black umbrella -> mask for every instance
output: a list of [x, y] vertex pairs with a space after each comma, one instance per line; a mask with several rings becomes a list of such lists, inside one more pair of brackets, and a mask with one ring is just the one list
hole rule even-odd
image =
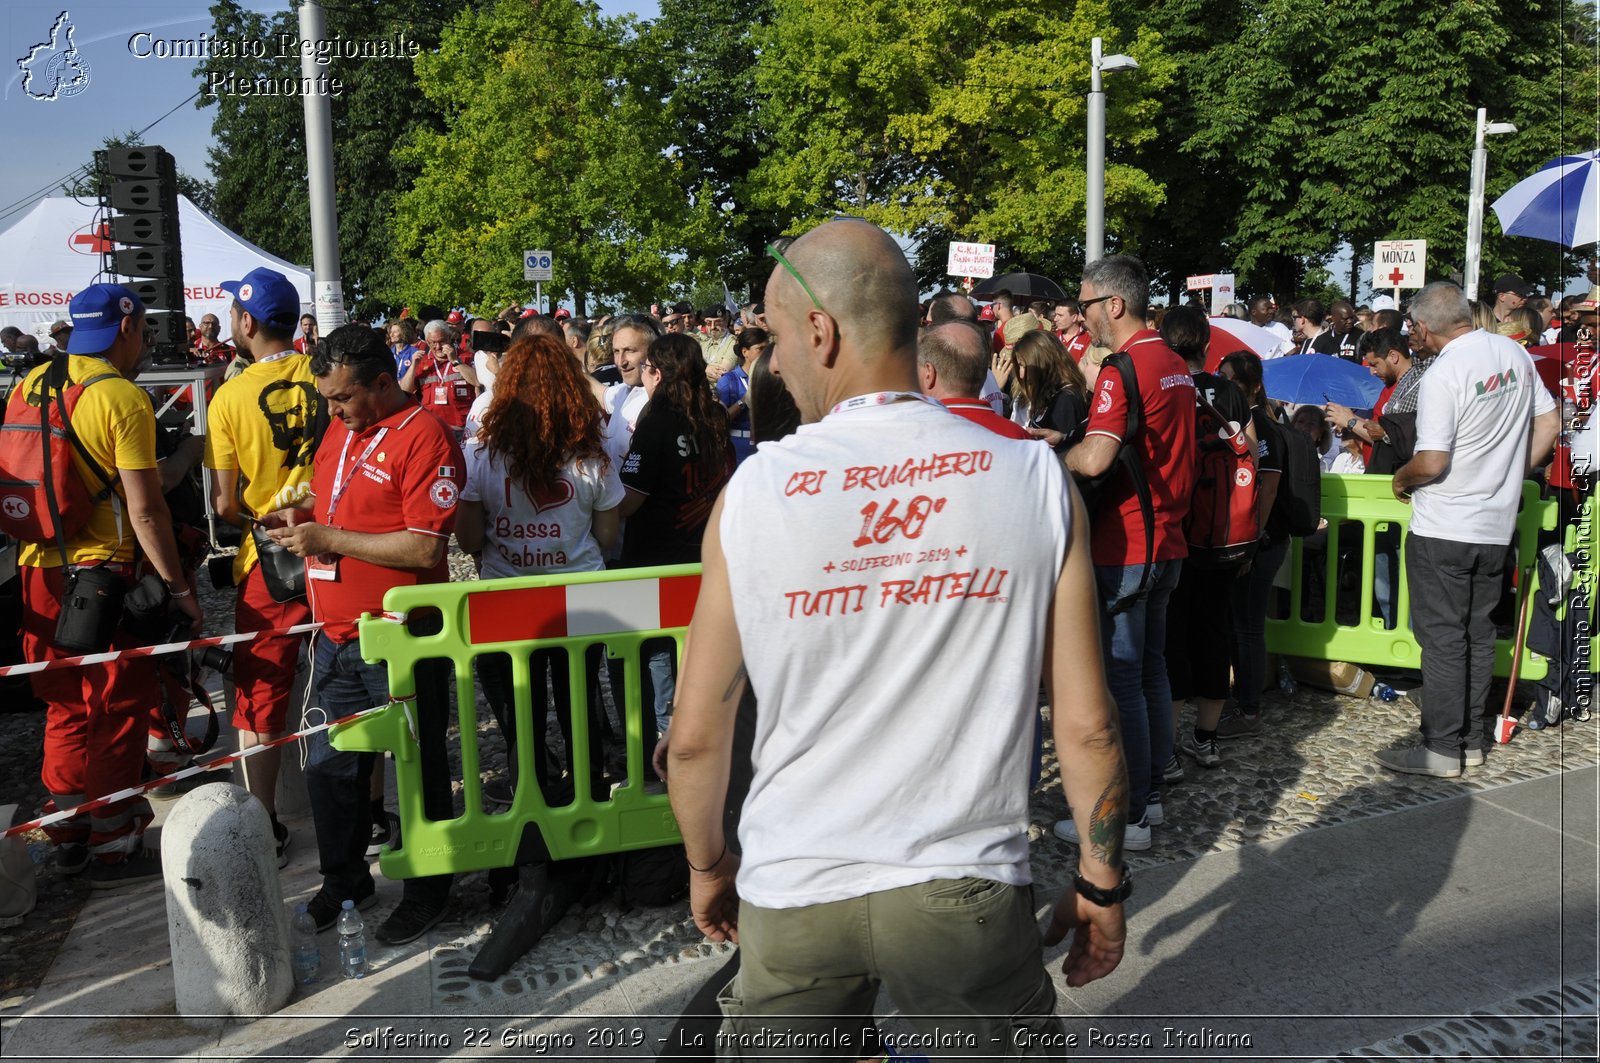
[[997, 276], [983, 281], [975, 287], [971, 293], [972, 298], [980, 300], [991, 300], [1000, 290], [1009, 290], [1014, 297], [1026, 301], [1045, 300], [1060, 301], [1068, 298], [1063, 289], [1049, 278], [1031, 273], [1015, 272]]

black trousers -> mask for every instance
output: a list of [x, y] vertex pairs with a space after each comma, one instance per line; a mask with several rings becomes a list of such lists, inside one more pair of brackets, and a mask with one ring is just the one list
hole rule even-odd
[[1496, 632], [1490, 616], [1501, 597], [1507, 546], [1461, 543], [1411, 534], [1405, 539], [1406, 581], [1409, 589], [1414, 632], [1421, 650], [1424, 691], [1421, 712], [1421, 735], [1429, 750], [1454, 756], [1464, 749], [1484, 748], [1493, 714], [1488, 702], [1494, 664]]

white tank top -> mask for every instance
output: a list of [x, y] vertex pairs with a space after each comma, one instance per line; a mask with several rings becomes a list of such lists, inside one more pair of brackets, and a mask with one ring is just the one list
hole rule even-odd
[[[745, 856], [737, 880], [741, 897], [761, 907], [786, 908], [828, 902], [932, 880], [974, 876], [1020, 885], [1028, 882], [1027, 791], [1047, 611], [1068, 542], [1070, 511], [1061, 464], [1043, 443], [1005, 439], [934, 404], [904, 401], [843, 410], [761, 449], [740, 467], [729, 486], [720, 529], [746, 667], [758, 701], [754, 775], [738, 832]], [[1099, 652], [1088, 632], [1084, 652]]]

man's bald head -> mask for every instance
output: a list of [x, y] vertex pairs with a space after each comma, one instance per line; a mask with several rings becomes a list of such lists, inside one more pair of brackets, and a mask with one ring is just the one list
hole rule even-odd
[[818, 307], [836, 321], [841, 344], [867, 363], [887, 351], [911, 355], [916, 349], [919, 306], [918, 286], [902, 250], [884, 230], [860, 220], [839, 220], [815, 228], [791, 244], [783, 254], [815, 294], [815, 301], [780, 262], [773, 272], [767, 288], [768, 314], [775, 303], [798, 315]]
[[987, 337], [974, 323], [963, 321], [953, 321], [927, 329], [923, 334], [918, 345], [918, 361], [920, 365], [931, 366], [934, 372], [934, 385], [927, 393], [942, 398], [978, 398], [985, 381], [990, 362]]

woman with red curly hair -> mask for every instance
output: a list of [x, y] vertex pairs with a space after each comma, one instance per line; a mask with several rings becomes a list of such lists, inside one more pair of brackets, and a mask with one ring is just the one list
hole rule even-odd
[[[483, 578], [602, 570], [604, 553], [618, 538], [624, 488], [602, 445], [601, 410], [581, 366], [563, 344], [547, 334], [518, 339], [500, 358], [493, 399], [484, 415], [477, 438], [465, 445], [466, 479], [457, 513], [456, 535], [463, 551], [481, 555], [480, 573]], [[513, 775], [516, 770], [511, 659], [502, 654], [478, 657], [478, 677], [510, 747]], [[531, 689], [543, 695], [547, 670], [553, 685], [554, 705], [570, 751], [569, 672], [564, 651], [548, 650], [533, 654], [530, 671]], [[536, 775], [552, 804], [544, 746], [544, 722], [552, 705], [542, 696], [534, 700]], [[600, 769], [600, 742], [591, 742], [591, 794], [602, 800], [610, 795]], [[597, 719], [597, 686], [591, 679], [590, 718]], [[596, 652], [588, 670], [593, 678], [598, 656]]]

